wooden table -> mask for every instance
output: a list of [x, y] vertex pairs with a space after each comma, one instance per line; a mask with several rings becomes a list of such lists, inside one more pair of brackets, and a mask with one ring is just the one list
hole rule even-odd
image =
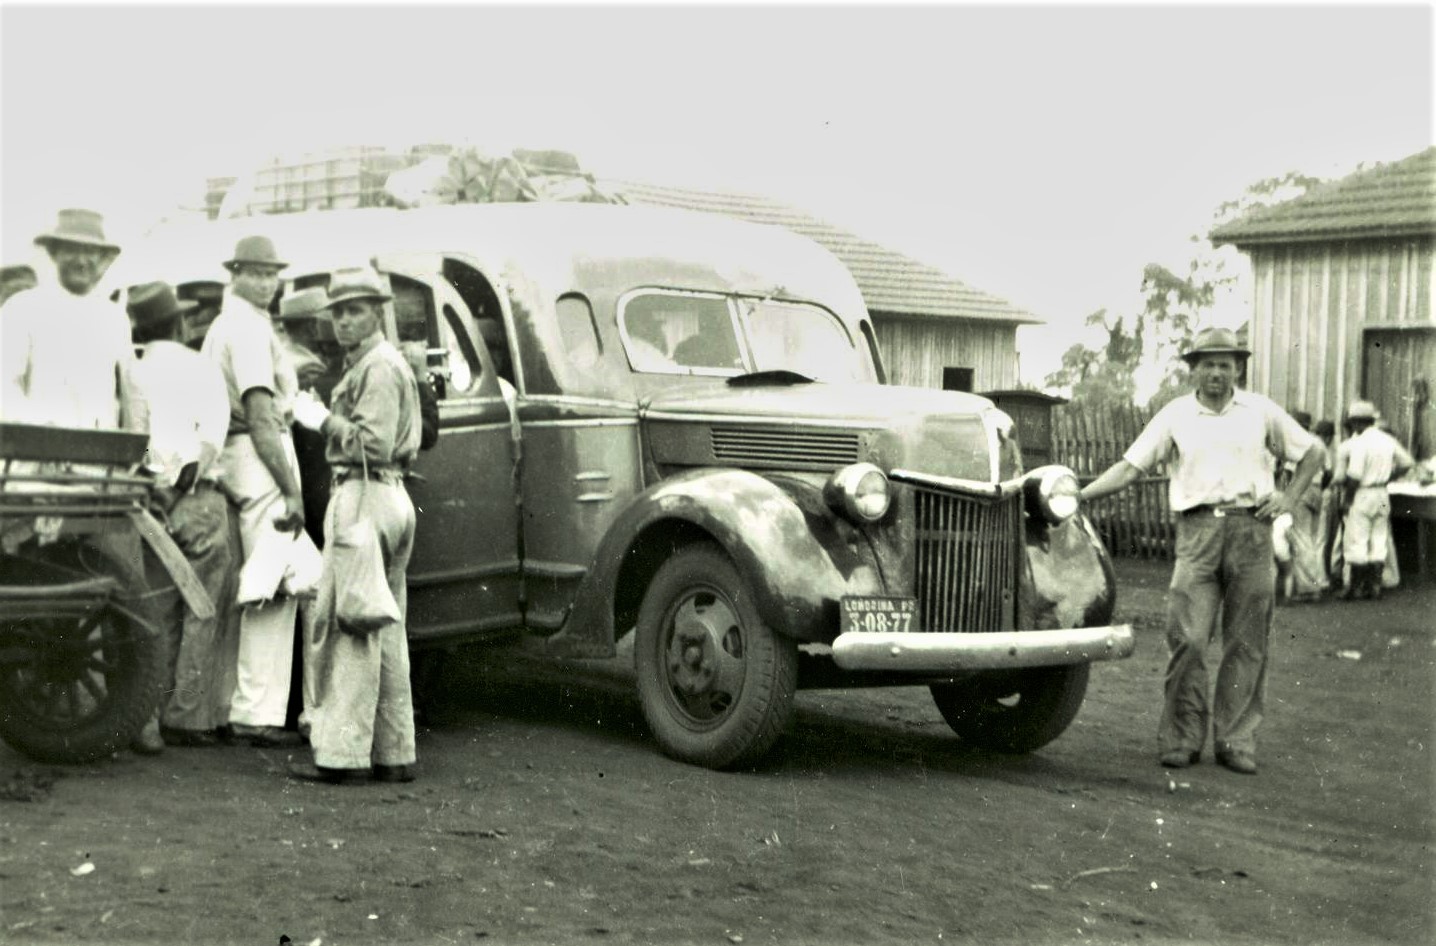
[[1430, 485], [1422, 487], [1412, 483], [1394, 482], [1388, 486], [1391, 504], [1391, 514], [1393, 521], [1402, 519], [1414, 521], [1417, 529], [1417, 572], [1423, 579], [1431, 577], [1429, 567], [1430, 523], [1436, 522], [1436, 486]]

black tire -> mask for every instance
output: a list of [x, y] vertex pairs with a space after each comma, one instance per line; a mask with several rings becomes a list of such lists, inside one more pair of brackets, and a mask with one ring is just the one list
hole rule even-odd
[[125, 748], [159, 709], [165, 662], [164, 641], [137, 617], [112, 602], [103, 602], [81, 615], [8, 622], [0, 626], [0, 738], [19, 751], [39, 761], [49, 763], [84, 763]]
[[797, 682], [797, 644], [773, 632], [760, 618], [750, 591], [729, 558], [716, 546], [700, 544], [683, 548], [659, 569], [647, 590], [638, 615], [635, 638], [635, 661], [641, 706], [651, 730], [665, 753], [682, 761], [719, 770], [749, 766], [761, 759], [784, 733], [792, 716]]
[[1048, 744], [1062, 734], [1077, 715], [1085, 696], [1089, 677], [1089, 664], [1038, 668], [983, 675], [960, 683], [931, 685], [930, 689], [935, 703], [946, 722], [968, 745], [1004, 753], [1028, 753]]

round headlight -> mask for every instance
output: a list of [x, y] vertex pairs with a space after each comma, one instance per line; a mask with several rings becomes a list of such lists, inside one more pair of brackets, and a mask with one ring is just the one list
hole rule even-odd
[[853, 521], [870, 523], [878, 521], [887, 513], [891, 499], [889, 482], [885, 474], [875, 465], [868, 463], [858, 463], [839, 469], [831, 478], [825, 491], [825, 495], [832, 506]]
[[1080, 486], [1074, 473], [1064, 466], [1046, 466], [1033, 471], [1029, 475], [1026, 485], [1029, 510], [1039, 514], [1053, 524], [1061, 524], [1076, 514], [1080, 505]]

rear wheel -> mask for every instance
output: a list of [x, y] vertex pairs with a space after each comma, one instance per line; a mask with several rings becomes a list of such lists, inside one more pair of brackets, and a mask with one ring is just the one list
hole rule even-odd
[[1027, 753], [1042, 747], [1062, 734], [1076, 716], [1084, 699], [1089, 677], [1089, 664], [1038, 668], [982, 675], [959, 683], [934, 685], [930, 687], [934, 702], [947, 723], [967, 744], [1004, 753]]
[[126, 746], [158, 709], [165, 661], [162, 640], [133, 615], [105, 599], [78, 613], [4, 621], [0, 626], [0, 737], [18, 750], [42, 762], [77, 763], [103, 757]]
[[703, 544], [684, 547], [659, 569], [648, 589], [639, 612], [635, 638], [635, 659], [640, 699], [645, 718], [664, 752], [676, 759], [712, 768], [733, 768], [751, 764], [767, 753], [785, 730], [792, 716], [797, 680], [797, 649], [794, 642], [776, 634], [759, 617], [752, 594], [728, 557], [716, 546]]

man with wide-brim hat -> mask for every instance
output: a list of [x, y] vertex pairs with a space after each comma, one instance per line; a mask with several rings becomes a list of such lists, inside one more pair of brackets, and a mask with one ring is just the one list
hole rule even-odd
[[[134, 395], [132, 373], [134, 358], [129, 321], [123, 309], [95, 290], [120, 248], [105, 238], [102, 216], [90, 209], [59, 210], [55, 226], [34, 238], [47, 252], [54, 268], [39, 266], [38, 285], [9, 299], [0, 313], [0, 421], [65, 428], [145, 430], [144, 406]], [[89, 556], [92, 565], [117, 579], [120, 603], [157, 624], [159, 619], [150, 599], [140, 538], [134, 531], [117, 529], [85, 535], [83, 543], [101, 554]], [[153, 729], [136, 738], [134, 748], [149, 752], [162, 748]], [[83, 464], [65, 464], [70, 473], [100, 475], [104, 470], [87, 470]]]
[[128, 367], [133, 360], [128, 319], [121, 308], [94, 290], [120, 249], [104, 237], [102, 216], [91, 210], [69, 209], [59, 211], [55, 227], [36, 236], [34, 242], [45, 248], [54, 265], [53, 275], [43, 272], [35, 288], [10, 298], [4, 309], [0, 380], [0, 410], [5, 420], [55, 426], [109, 429], [138, 426], [127, 414]]
[[[323, 435], [335, 481], [325, 522], [326, 543], [314, 625], [318, 668], [310, 738], [314, 764], [290, 768], [295, 777], [338, 783], [374, 780], [409, 781], [416, 758], [413, 706], [405, 625], [406, 573], [415, 533], [415, 512], [402, 478], [420, 448], [421, 428], [417, 383], [406, 359], [383, 335], [384, 304], [392, 298], [382, 276], [370, 268], [335, 271], [328, 287], [336, 337], [345, 351], [346, 372], [332, 394], [332, 411], [307, 391], [296, 401], [296, 422]], [[346, 611], [336, 604], [337, 575], [347, 566], [334, 537], [363, 520], [373, 527], [382, 551], [389, 593], [397, 604], [400, 619], [368, 632], [345, 622]]]
[[1381, 597], [1382, 576], [1390, 551], [1390, 502], [1388, 484], [1415, 466], [1414, 458], [1396, 439], [1378, 426], [1379, 414], [1374, 403], [1366, 400], [1355, 400], [1347, 407], [1345, 421], [1352, 433], [1338, 448], [1333, 474], [1333, 485], [1344, 509], [1342, 552], [1351, 577], [1337, 597], [1345, 600]]
[[158, 718], [149, 725], [168, 745], [203, 746], [217, 743], [215, 714], [220, 701], [218, 657], [235, 596], [235, 575], [240, 554], [228, 502], [218, 483], [218, 462], [227, 435], [229, 404], [223, 377], [213, 361], [183, 345], [184, 318], [198, 303], [179, 300], [169, 283], [156, 282], [130, 288], [127, 301], [134, 343], [143, 347], [132, 373], [137, 394], [148, 409], [150, 440], [145, 466], [155, 479], [154, 502], [159, 505], [169, 529], [215, 607], [210, 618], [198, 617], [173, 590], [156, 599], [163, 616], [162, 631], [170, 636], [167, 688]]
[[[1176, 559], [1168, 599], [1167, 632], [1169, 655], [1158, 735], [1158, 759], [1163, 766], [1181, 769], [1200, 760], [1210, 720], [1217, 762], [1238, 773], [1256, 774], [1256, 733], [1263, 716], [1269, 640], [1274, 600], [1276, 571], [1272, 537], [1272, 520], [1290, 512], [1323, 465], [1324, 450], [1318, 441], [1269, 398], [1235, 387], [1249, 352], [1229, 329], [1202, 330], [1182, 353], [1195, 382], [1195, 393], [1173, 399], [1154, 416], [1120, 460], [1082, 490], [1082, 499], [1089, 502], [1116, 492], [1167, 464], [1170, 506], [1177, 520]], [[1209, 710], [1206, 650], [1219, 621], [1222, 651], [1213, 707]], [[1283, 490], [1276, 489], [1272, 469], [1284, 460], [1297, 463], [1292, 479]]]
[[[293, 403], [299, 387], [294, 366], [273, 324], [269, 310], [279, 287], [279, 273], [285, 266], [268, 237], [252, 236], [241, 239], [225, 265], [232, 275], [220, 312], [207, 331], [201, 351], [217, 363], [225, 380], [229, 404], [228, 434], [220, 464], [220, 481], [236, 505], [245, 558], [276, 547], [269, 539], [273, 532], [299, 533], [305, 524], [301, 479], [290, 430]], [[241, 613], [239, 641], [226, 730], [237, 741], [263, 746], [299, 744], [298, 734], [285, 730], [292, 673], [292, 658], [297, 602], [283, 595], [272, 601], [250, 605]]]

